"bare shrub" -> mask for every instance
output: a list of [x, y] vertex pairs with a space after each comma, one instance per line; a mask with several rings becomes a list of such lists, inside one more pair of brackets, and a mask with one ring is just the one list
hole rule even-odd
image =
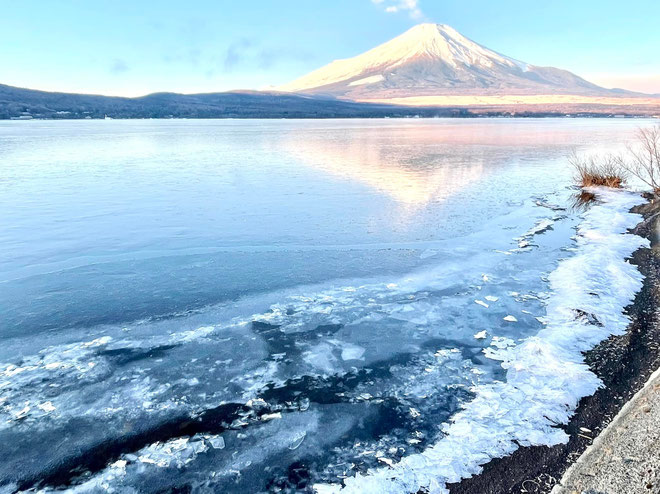
[[579, 156], [576, 152], [572, 152], [569, 157], [569, 161], [576, 171], [576, 175], [575, 180], [580, 187], [603, 186], [615, 188], [620, 188], [624, 186], [626, 182], [626, 170], [621, 164], [622, 158], [612, 154], [601, 156]]
[[620, 166], [631, 175], [637, 178], [652, 188], [655, 194], [660, 194], [660, 125], [655, 126], [647, 128], [639, 128], [636, 134], [636, 145], [628, 146], [628, 153], [626, 157], [620, 159]]

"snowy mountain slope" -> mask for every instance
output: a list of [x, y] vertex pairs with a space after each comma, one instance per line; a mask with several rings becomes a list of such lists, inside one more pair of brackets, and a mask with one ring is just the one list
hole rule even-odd
[[394, 39], [355, 57], [336, 61], [277, 89], [285, 91], [327, 95], [358, 100], [369, 99], [400, 98], [449, 94], [495, 95], [502, 94], [571, 94], [595, 96], [614, 95], [613, 91], [597, 86], [567, 71], [555, 68], [534, 66], [500, 54], [468, 39], [449, 26], [433, 24], [419, 24]]

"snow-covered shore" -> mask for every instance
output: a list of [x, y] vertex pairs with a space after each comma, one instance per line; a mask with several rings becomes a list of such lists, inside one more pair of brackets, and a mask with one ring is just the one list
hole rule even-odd
[[593, 394], [602, 383], [585, 363], [583, 353], [610, 336], [623, 334], [630, 321], [623, 311], [632, 301], [642, 286], [642, 274], [626, 260], [638, 249], [649, 245], [647, 240], [627, 232], [639, 222], [641, 216], [628, 211], [643, 200], [640, 196], [629, 192], [597, 189], [596, 193], [600, 202], [585, 213], [578, 230], [576, 254], [562, 261], [550, 277], [552, 292], [547, 309], [548, 325], [537, 335], [516, 346], [502, 349], [499, 357], [507, 373], [506, 381], [487, 384], [475, 388], [476, 398], [445, 427], [446, 436], [422, 453], [406, 457], [398, 464], [346, 480], [346, 486], [317, 486], [318, 492], [417, 492], [421, 487], [437, 493], [447, 492], [446, 484], [480, 473], [483, 465], [492, 459], [511, 454], [521, 446], [552, 446], [568, 442], [569, 436], [560, 426], [568, 423], [581, 398]]

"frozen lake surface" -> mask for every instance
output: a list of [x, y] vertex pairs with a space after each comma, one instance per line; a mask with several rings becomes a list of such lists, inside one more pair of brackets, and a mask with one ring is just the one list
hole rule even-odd
[[[626, 211], [640, 199], [632, 194], [602, 194], [602, 203], [585, 212], [573, 209], [569, 151], [616, 151], [630, 141], [641, 120], [424, 120], [246, 121], [0, 121], [0, 493], [39, 487], [87, 492], [253, 492], [337, 491], [344, 484], [349, 492], [415, 492], [421, 485], [442, 493], [444, 483], [476, 472], [489, 458], [509, 453], [520, 444], [551, 444], [564, 440], [559, 427], [580, 398], [599, 384], [581, 363], [580, 352], [626, 326], [620, 312], [637, 290], [640, 276], [624, 260], [642, 241], [623, 232], [637, 220]], [[599, 319], [574, 318], [576, 309]]]

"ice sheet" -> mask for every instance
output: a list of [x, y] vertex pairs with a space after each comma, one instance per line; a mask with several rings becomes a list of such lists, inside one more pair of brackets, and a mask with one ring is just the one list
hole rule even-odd
[[[587, 212], [578, 230], [577, 251], [573, 257], [563, 260], [550, 276], [551, 295], [547, 307], [547, 326], [537, 334], [514, 346], [500, 345], [498, 356], [506, 370], [506, 381], [476, 386], [476, 397], [443, 428], [445, 437], [421, 453], [405, 457], [399, 463], [347, 479], [343, 489], [339, 486], [317, 485], [317, 492], [394, 493], [416, 492], [422, 487], [433, 493], [446, 493], [445, 483], [454, 482], [480, 472], [482, 465], [491, 459], [510, 454], [520, 445], [552, 445], [567, 442], [567, 434], [557, 426], [568, 421], [580, 398], [593, 393], [601, 383], [584, 363], [581, 353], [611, 335], [623, 333], [629, 321], [622, 311], [630, 303], [641, 286], [642, 276], [626, 259], [637, 249], [648, 244], [646, 240], [625, 232], [639, 221], [640, 216], [627, 211], [642, 200], [638, 195], [620, 191], [594, 189], [601, 203]], [[579, 317], [583, 313], [592, 317]]]

